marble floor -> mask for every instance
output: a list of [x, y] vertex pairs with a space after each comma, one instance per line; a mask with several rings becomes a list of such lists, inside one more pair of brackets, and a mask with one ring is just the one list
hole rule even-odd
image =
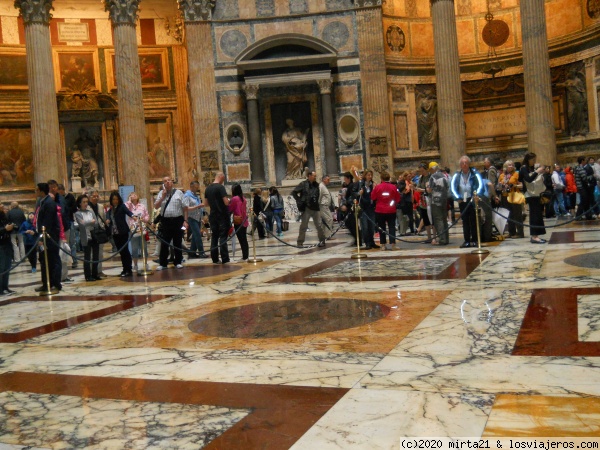
[[[548, 228], [548, 244], [532, 245], [528, 239], [506, 240], [488, 245], [489, 254], [474, 254], [470, 248], [460, 249], [462, 229], [452, 229], [450, 246], [438, 247], [419, 242], [425, 238], [409, 237], [393, 251], [370, 250], [364, 259], [352, 259], [351, 237], [343, 229], [323, 248], [294, 249], [272, 238], [257, 241], [256, 254], [264, 261], [253, 264], [243, 262], [238, 248], [231, 265], [213, 265], [210, 260], [192, 259], [183, 267], [122, 280], [117, 258], [104, 263], [107, 280], [85, 283], [81, 268], [69, 271], [74, 281], [65, 285], [60, 295], [38, 296], [39, 276], [22, 265], [11, 274], [10, 285], [18, 294], [0, 298], [0, 449], [51, 449], [74, 448], [113, 449], [400, 449], [404, 438], [578, 438], [600, 443], [600, 220]], [[299, 224], [292, 223], [283, 240], [294, 245]], [[310, 231], [306, 244], [316, 243], [316, 232]]]

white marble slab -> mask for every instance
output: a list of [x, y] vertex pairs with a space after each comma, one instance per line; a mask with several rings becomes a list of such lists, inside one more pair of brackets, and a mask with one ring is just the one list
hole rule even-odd
[[233, 409], [215, 406], [143, 402], [107, 399], [81, 398], [82, 397], [13, 392], [2, 392], [0, 398], [0, 442], [15, 445], [60, 448], [179, 448], [202, 447], [246, 416], [251, 411], [244, 409]]
[[99, 310], [123, 303], [122, 301], [61, 301], [57, 296], [55, 300], [43, 301], [23, 301], [8, 304], [0, 307], [0, 332], [9, 333], [13, 333], [34, 328]]
[[579, 295], [577, 298], [578, 333], [579, 341], [588, 342], [600, 342], [600, 295]]

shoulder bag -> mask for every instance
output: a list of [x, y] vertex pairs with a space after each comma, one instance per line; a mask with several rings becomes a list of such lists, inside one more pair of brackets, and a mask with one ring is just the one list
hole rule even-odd
[[109, 242], [109, 235], [105, 225], [102, 219], [96, 214], [96, 219], [98, 224], [98, 228], [95, 228], [90, 231], [91, 238], [99, 244], [104, 244]]
[[526, 186], [528, 195], [533, 197], [540, 196], [546, 189], [544, 182], [544, 178], [542, 174], [538, 174], [536, 178], [533, 182], [529, 183], [530, 182], [525, 181]]

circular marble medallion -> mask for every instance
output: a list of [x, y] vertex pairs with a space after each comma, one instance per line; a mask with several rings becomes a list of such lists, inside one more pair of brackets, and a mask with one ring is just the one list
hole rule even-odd
[[248, 42], [246, 36], [241, 32], [237, 30], [228, 30], [221, 36], [220, 43], [221, 50], [229, 57], [234, 58], [243, 50], [247, 47]]
[[390, 25], [386, 32], [386, 42], [391, 51], [400, 52], [404, 49], [406, 41], [405, 35], [401, 28], [396, 25]]
[[337, 331], [359, 326], [374, 322], [387, 316], [390, 312], [390, 308], [380, 303], [358, 299], [332, 298], [317, 298], [313, 299], [298, 299], [260, 303], [241, 306], [214, 312], [198, 318], [191, 322], [188, 327], [192, 332], [216, 337], [253, 339], [276, 338], [307, 335]]
[[584, 268], [596, 269], [600, 268], [600, 252], [594, 252], [575, 256], [569, 257], [564, 260], [565, 263], [574, 266]]
[[343, 23], [338, 21], [334, 21], [326, 25], [323, 30], [322, 35], [323, 39], [334, 47], [338, 49], [344, 47], [348, 41], [350, 35], [348, 27]]

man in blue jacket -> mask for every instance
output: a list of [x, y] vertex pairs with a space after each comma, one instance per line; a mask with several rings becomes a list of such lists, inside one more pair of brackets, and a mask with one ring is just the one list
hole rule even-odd
[[459, 161], [460, 170], [455, 173], [452, 179], [451, 184], [452, 195], [459, 203], [459, 209], [462, 216], [464, 243], [460, 246], [461, 248], [470, 247], [477, 247], [477, 236], [475, 204], [474, 197], [479, 196], [483, 193], [484, 187], [481, 176], [477, 170], [470, 167], [470, 158], [467, 156], [462, 156]]

